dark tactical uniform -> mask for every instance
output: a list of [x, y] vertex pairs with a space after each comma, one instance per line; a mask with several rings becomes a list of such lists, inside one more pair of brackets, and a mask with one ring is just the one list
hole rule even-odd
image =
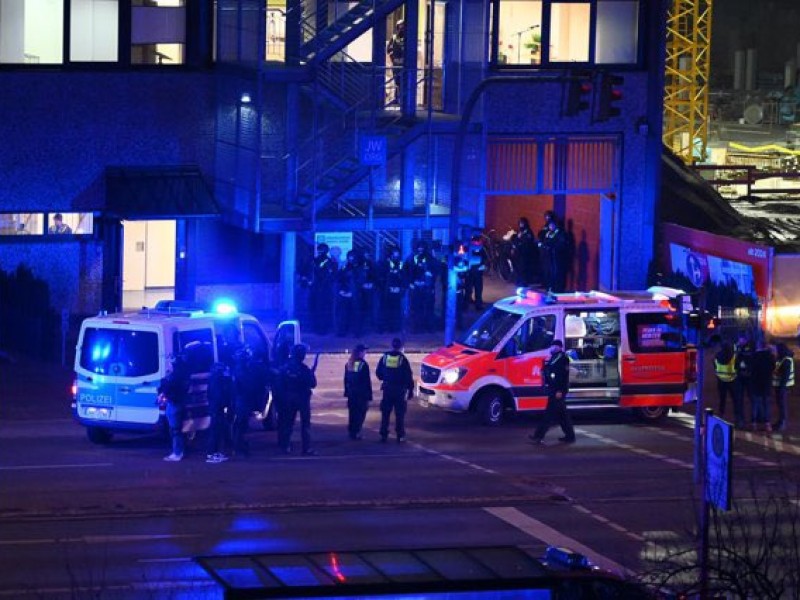
[[482, 296], [483, 288], [483, 277], [488, 265], [488, 254], [481, 241], [479, 236], [474, 236], [467, 249], [466, 257], [468, 268], [466, 275], [466, 282], [465, 297], [467, 302], [473, 300], [476, 309], [483, 310], [483, 300]]
[[245, 456], [249, 455], [249, 443], [246, 438], [250, 418], [255, 410], [259, 410], [264, 407], [269, 381], [269, 366], [259, 357], [250, 356], [248, 351], [240, 351], [234, 370], [234, 405], [233, 446], [236, 453]]
[[310, 430], [311, 424], [311, 408], [310, 404], [312, 389], [316, 387], [317, 383], [314, 372], [303, 363], [305, 356], [305, 348], [301, 346], [294, 346], [289, 360], [279, 371], [277, 385], [278, 416], [279, 420], [278, 443], [280, 448], [287, 453], [291, 452], [291, 437], [297, 415], [300, 415], [302, 448], [303, 454], [312, 454]]
[[209, 378], [207, 391], [211, 423], [209, 432], [208, 459], [213, 462], [220, 462], [224, 456], [222, 452], [224, 448], [233, 449], [231, 431], [228, 425], [228, 414], [233, 410], [233, 385], [230, 371], [225, 363], [219, 362], [213, 365]]
[[407, 409], [407, 401], [413, 396], [414, 382], [409, 361], [400, 350], [400, 346], [394, 346], [395, 349], [383, 355], [376, 368], [376, 375], [382, 382], [383, 395], [380, 407], [382, 416], [380, 430], [381, 441], [386, 441], [389, 434], [389, 425], [391, 413], [395, 411], [395, 428], [398, 442], [406, 441], [405, 416]]
[[437, 268], [437, 264], [427, 251], [426, 246], [418, 245], [416, 253], [405, 262], [408, 269], [408, 275], [410, 294], [410, 305], [411, 329], [416, 332], [429, 332], [432, 328], [435, 297], [435, 276]]
[[359, 321], [359, 331], [362, 332], [371, 330], [375, 324], [376, 298], [377, 271], [374, 262], [361, 254], [359, 258], [359, 265], [360, 273], [358, 278], [360, 282], [360, 300], [357, 314], [355, 318]]
[[369, 367], [364, 359], [350, 360], [345, 364], [344, 381], [344, 395], [347, 399], [348, 411], [348, 432], [351, 439], [361, 439], [361, 433], [369, 405], [373, 398], [373, 393]]
[[404, 267], [404, 263], [400, 256], [399, 250], [394, 249], [388, 258], [383, 260], [381, 274], [381, 304], [379, 330], [393, 332], [400, 331], [402, 327], [402, 306], [406, 285]]
[[544, 364], [543, 375], [544, 384], [548, 395], [548, 399], [545, 414], [531, 438], [535, 443], [541, 443], [549, 428], [554, 422], [558, 422], [564, 434], [560, 441], [571, 443], [575, 441], [575, 432], [566, 405], [566, 396], [569, 389], [569, 359], [561, 347], [559, 351], [552, 353]]
[[532, 284], [537, 279], [539, 267], [539, 258], [536, 238], [529, 225], [527, 219], [520, 221], [515, 243], [515, 267], [517, 274], [517, 285], [523, 286]]
[[542, 247], [548, 265], [547, 269], [548, 277], [546, 284], [547, 289], [557, 293], [565, 291], [568, 259], [568, 241], [566, 235], [554, 220], [548, 227], [548, 229], [544, 236]]
[[337, 335], [344, 336], [351, 331], [356, 337], [360, 337], [362, 329], [361, 302], [362, 287], [364, 282], [364, 272], [358, 260], [355, 252], [351, 250], [347, 254], [347, 259], [345, 265], [338, 273], [337, 312]]
[[329, 247], [325, 244], [319, 244], [318, 253], [313, 262], [312, 269], [309, 302], [309, 307], [312, 329], [315, 333], [324, 334], [328, 331], [333, 319], [333, 307], [332, 302], [337, 265], [335, 261], [328, 255]]

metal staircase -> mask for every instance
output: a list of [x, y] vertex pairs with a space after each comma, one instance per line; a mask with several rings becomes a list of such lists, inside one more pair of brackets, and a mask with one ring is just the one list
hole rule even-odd
[[405, 0], [361, 0], [346, 11], [338, 12], [341, 7], [349, 4], [336, 2], [332, 6], [336, 12], [327, 15], [327, 26], [320, 28], [318, 24], [318, 14], [304, 11], [301, 20], [302, 41], [298, 57], [300, 61], [310, 65], [320, 64], [332, 57], [350, 43], [369, 30], [380, 20], [402, 5]]

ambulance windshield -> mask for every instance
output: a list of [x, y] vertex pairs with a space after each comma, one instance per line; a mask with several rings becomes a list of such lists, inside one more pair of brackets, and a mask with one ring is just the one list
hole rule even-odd
[[477, 349], [489, 351], [493, 350], [517, 323], [521, 316], [517, 314], [494, 307], [487, 311], [467, 330], [459, 341], [463, 345]]

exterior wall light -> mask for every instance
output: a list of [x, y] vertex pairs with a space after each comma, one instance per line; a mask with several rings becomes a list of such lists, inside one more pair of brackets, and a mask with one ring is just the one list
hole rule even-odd
[[247, 92], [243, 92], [240, 98], [240, 102], [243, 104], [250, 104], [252, 100], [250, 94]]

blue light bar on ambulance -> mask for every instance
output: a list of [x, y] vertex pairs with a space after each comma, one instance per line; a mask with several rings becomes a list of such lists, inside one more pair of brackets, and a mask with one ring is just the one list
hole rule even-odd
[[230, 315], [235, 314], [238, 312], [236, 304], [232, 301], [228, 299], [219, 299], [213, 304], [212, 311], [217, 314], [222, 315]]

